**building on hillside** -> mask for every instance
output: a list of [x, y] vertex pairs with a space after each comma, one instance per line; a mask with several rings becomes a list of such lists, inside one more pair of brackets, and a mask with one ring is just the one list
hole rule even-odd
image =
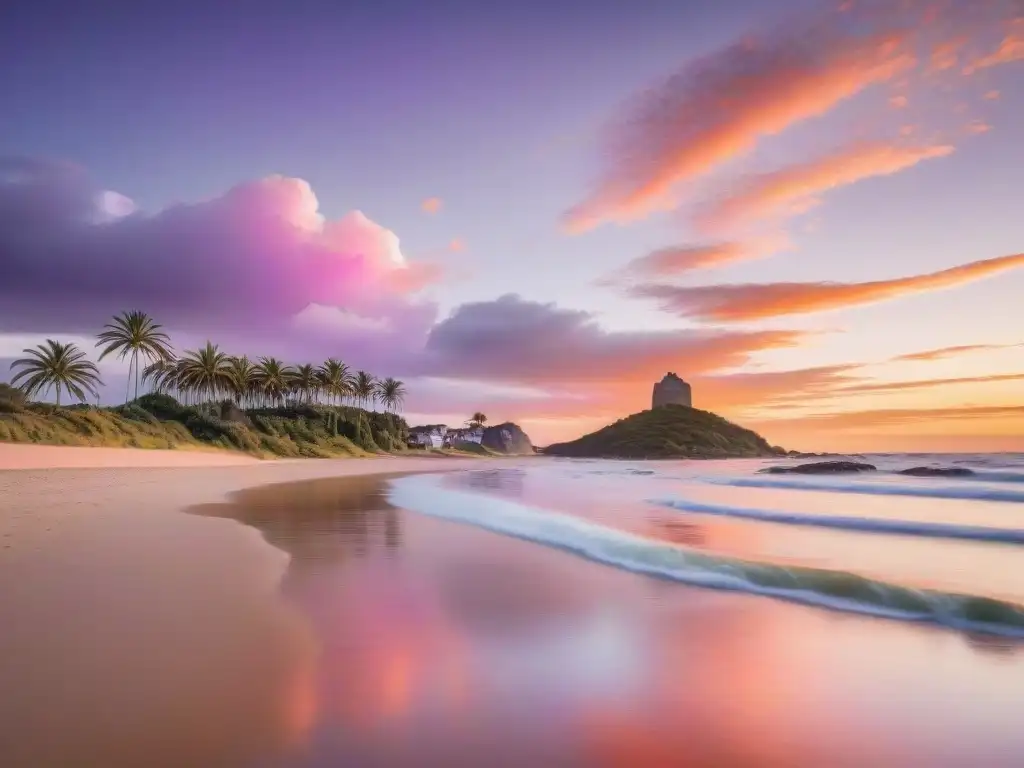
[[451, 447], [458, 443], [463, 442], [474, 443], [478, 444], [482, 443], [484, 430], [483, 427], [474, 427], [472, 428], [461, 428], [448, 430], [445, 436], [445, 445]]
[[428, 425], [410, 428], [408, 442], [409, 447], [421, 447], [425, 448], [430, 447], [439, 448], [444, 446], [448, 429], [446, 425]]
[[691, 386], [673, 372], [668, 372], [661, 381], [654, 384], [652, 398], [652, 409], [671, 404], [682, 405], [692, 408], [692, 397]]

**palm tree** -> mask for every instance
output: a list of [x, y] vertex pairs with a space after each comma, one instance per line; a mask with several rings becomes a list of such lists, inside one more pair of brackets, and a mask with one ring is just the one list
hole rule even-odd
[[487, 416], [481, 412], [476, 412], [467, 423], [472, 428], [479, 428], [484, 426], [487, 421]]
[[228, 360], [226, 383], [228, 391], [232, 394], [237, 405], [241, 407], [242, 403], [253, 396], [258, 385], [257, 367], [245, 355], [238, 357], [232, 357]]
[[320, 381], [317, 373], [317, 369], [311, 364], [304, 364], [295, 368], [291, 383], [292, 389], [295, 393], [299, 402], [310, 402], [313, 398], [320, 390]]
[[343, 401], [344, 397], [352, 393], [353, 378], [347, 365], [331, 357], [318, 368], [318, 374], [321, 390], [327, 394], [329, 398], [336, 398]]
[[145, 367], [142, 372], [142, 383], [152, 380], [153, 391], [160, 393], [175, 389], [177, 384], [176, 379], [181, 361], [172, 355], [157, 359]]
[[104, 347], [99, 359], [116, 352], [121, 360], [130, 355], [130, 363], [126, 388], [126, 403], [131, 382], [133, 369], [135, 376], [135, 397], [138, 398], [139, 371], [139, 355], [152, 362], [171, 356], [170, 337], [146, 313], [134, 310], [114, 317], [112, 321], [104, 326], [105, 330], [98, 335], [97, 347]]
[[177, 384], [180, 390], [210, 399], [215, 399], [218, 394], [230, 388], [230, 358], [226, 353], [220, 352], [218, 346], [208, 341], [204, 347], [194, 351], [186, 352], [182, 357], [177, 377]]
[[256, 366], [256, 379], [259, 390], [264, 397], [268, 397], [276, 405], [280, 406], [291, 389], [294, 373], [293, 369], [274, 357], [262, 357]]
[[15, 360], [11, 365], [11, 370], [21, 368], [19, 372], [12, 377], [11, 384], [19, 387], [28, 397], [55, 387], [57, 405], [59, 408], [62, 388], [84, 403], [88, 394], [98, 397], [98, 386], [102, 385], [96, 365], [85, 359], [85, 354], [73, 343], [64, 344], [48, 338], [45, 343], [36, 348], [23, 350], [29, 357]]
[[376, 383], [376, 395], [387, 411], [395, 411], [399, 410], [404, 401], [406, 390], [403, 382], [391, 377], [389, 377]]
[[352, 387], [352, 392], [361, 407], [365, 407], [367, 401], [376, 401], [376, 396], [377, 392], [374, 377], [366, 371], [357, 371]]

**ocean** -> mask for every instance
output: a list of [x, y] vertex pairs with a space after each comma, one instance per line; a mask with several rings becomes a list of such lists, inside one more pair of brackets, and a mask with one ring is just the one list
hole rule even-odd
[[[961, 630], [1024, 638], [1024, 478], [1024, 455], [877, 454], [826, 458], [871, 463], [878, 471], [837, 475], [763, 474], [766, 467], [804, 464], [815, 460], [755, 460], [620, 462], [553, 459], [522, 467], [407, 478], [394, 482], [389, 499], [405, 509], [527, 540], [618, 568], [690, 585], [736, 591], [812, 605], [831, 610], [875, 615], [897, 620], [929, 622]], [[965, 477], [912, 477], [897, 472], [914, 467], [945, 467], [973, 473]]]

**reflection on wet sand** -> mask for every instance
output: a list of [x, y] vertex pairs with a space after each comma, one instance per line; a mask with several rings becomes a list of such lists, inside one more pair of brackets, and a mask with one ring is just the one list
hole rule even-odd
[[[0, 597], [0, 766], [186, 766], [228, 768], [235, 766], [549, 766], [722, 766], [1011, 766], [1024, 749], [1018, 721], [1024, 670], [1008, 650], [931, 628], [836, 614], [638, 576], [540, 546], [396, 509], [385, 498], [387, 477], [356, 477], [264, 486], [236, 493], [225, 502], [190, 509], [194, 514], [123, 515], [78, 526], [64, 541], [19, 562]], [[523, 474], [487, 470], [453, 474], [451, 482], [491, 493], [523, 494]], [[693, 536], [674, 524], [665, 536]]]
[[132, 509], [69, 525], [31, 557], [13, 559], [5, 564], [0, 601], [0, 760], [4, 768], [182, 766], [229, 766], [274, 753], [302, 740], [312, 718], [313, 644], [302, 617], [282, 602], [276, 588], [286, 566], [285, 558], [235, 526], [192, 518], [179, 513], [151, 514]]

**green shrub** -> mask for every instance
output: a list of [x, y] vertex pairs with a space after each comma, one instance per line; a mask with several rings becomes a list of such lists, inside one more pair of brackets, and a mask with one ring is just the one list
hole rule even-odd
[[181, 419], [186, 408], [179, 403], [173, 396], [162, 393], [152, 393], [141, 396], [132, 403], [161, 420], [177, 420]]

